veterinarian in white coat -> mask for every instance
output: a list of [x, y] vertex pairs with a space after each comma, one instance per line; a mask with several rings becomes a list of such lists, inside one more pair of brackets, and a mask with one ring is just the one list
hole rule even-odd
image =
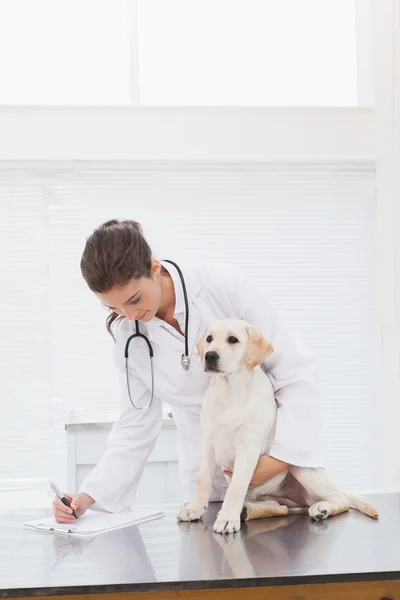
[[[111, 311], [107, 324], [115, 337], [116, 360], [121, 368], [122, 380], [121, 413], [109, 436], [107, 451], [83, 483], [79, 493], [69, 497], [78, 514], [83, 514], [94, 502], [105, 511], [117, 512], [132, 505], [143, 468], [154, 446], [161, 427], [163, 402], [170, 404], [176, 421], [181, 479], [186, 502], [194, 495], [199, 462], [200, 414], [203, 395], [209, 384], [209, 376], [205, 374], [197, 353], [196, 344], [208, 325], [216, 319], [235, 316], [243, 319], [261, 331], [274, 347], [274, 353], [263, 365], [274, 387], [278, 409], [275, 439], [269, 456], [261, 457], [253, 478], [258, 484], [286, 468], [288, 464], [309, 467], [323, 467], [321, 447], [321, 409], [316, 370], [312, 357], [291, 334], [259, 288], [257, 280], [229, 266], [215, 263], [192, 265], [177, 262], [183, 274], [189, 309], [188, 331], [185, 331], [185, 306], [183, 288], [177, 269], [170, 263], [154, 259], [139, 225], [132, 221], [110, 221], [97, 228], [87, 240], [81, 263], [82, 274], [90, 288]], [[130, 399], [124, 368], [124, 350], [127, 338], [135, 332], [135, 318], [140, 322], [140, 333], [147, 335], [154, 353], [154, 396], [152, 400], [152, 376], [148, 347], [143, 339], [134, 339], [130, 342], [128, 363]], [[69, 510], [56, 498], [53, 505], [56, 520], [66, 522], [74, 520]], [[212, 500], [222, 500], [227, 486], [224, 476], [221, 472], [215, 479]], [[187, 338], [190, 370], [182, 369], [181, 357], [185, 350], [185, 333]]]

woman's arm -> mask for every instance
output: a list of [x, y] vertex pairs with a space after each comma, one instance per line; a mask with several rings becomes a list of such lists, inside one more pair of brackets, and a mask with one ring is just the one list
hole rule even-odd
[[[266, 455], [260, 457], [249, 486], [249, 490], [262, 485], [275, 476], [284, 471], [288, 468], [288, 464], [278, 460], [270, 456]], [[224, 471], [225, 474], [231, 477], [233, 472], [233, 466], [231, 469]]]
[[[146, 462], [152, 451], [161, 428], [162, 420], [162, 408], [161, 401], [155, 396], [150, 407], [139, 410], [132, 407], [128, 395], [124, 368], [122, 366], [122, 351], [116, 347], [116, 362], [122, 369], [121, 384], [122, 388], [121, 399], [121, 412], [108, 437], [107, 443], [108, 449], [93, 470], [84, 481], [79, 491], [92, 497], [102, 509], [112, 512], [118, 512], [132, 506], [141, 475]], [[139, 406], [148, 406], [151, 395], [149, 390], [135, 372], [130, 368], [130, 382], [131, 396], [135, 404]]]

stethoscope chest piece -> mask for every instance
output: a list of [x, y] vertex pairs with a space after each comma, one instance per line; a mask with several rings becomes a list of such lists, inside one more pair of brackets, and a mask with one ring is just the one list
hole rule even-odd
[[184, 370], [187, 371], [189, 370], [190, 364], [190, 357], [186, 355], [182, 354], [181, 359], [181, 364]]

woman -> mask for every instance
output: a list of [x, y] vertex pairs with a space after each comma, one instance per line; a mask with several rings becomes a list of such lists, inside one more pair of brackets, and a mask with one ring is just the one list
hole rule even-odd
[[[154, 361], [150, 359], [146, 342], [141, 338], [131, 339], [121, 402], [121, 413], [108, 438], [108, 450], [83, 483], [79, 493], [67, 497], [79, 517], [94, 503], [101, 509], [114, 513], [132, 506], [142, 470], [152, 450], [161, 427], [163, 401], [171, 405], [177, 428], [181, 480], [186, 502], [190, 500], [195, 491], [199, 454], [201, 402], [209, 381], [196, 354], [196, 343], [212, 320], [234, 316], [244, 319], [261, 331], [274, 347], [274, 353], [263, 365], [274, 387], [278, 407], [275, 439], [269, 456], [261, 456], [250, 485], [260, 485], [291, 465], [317, 468], [322, 466], [320, 435], [321, 431], [320, 402], [316, 372], [312, 358], [296, 341], [251, 278], [229, 266], [212, 263], [186, 266], [158, 260], [154, 257], [138, 222], [112, 220], [98, 227], [87, 240], [81, 260], [81, 270], [87, 285], [110, 312], [106, 327], [115, 340], [116, 355], [123, 372], [125, 368], [124, 351], [127, 339], [136, 331], [136, 324], [140, 322], [139, 333], [147, 335], [154, 353]], [[73, 522], [72, 510], [56, 499], [53, 504], [55, 518], [59, 522]], [[212, 500], [222, 500], [227, 486], [225, 478], [221, 472], [215, 479]], [[189, 370], [185, 369], [186, 353], [190, 363]], [[185, 287], [189, 312], [185, 309]], [[183, 284], [179, 274], [180, 266], [184, 279]]]

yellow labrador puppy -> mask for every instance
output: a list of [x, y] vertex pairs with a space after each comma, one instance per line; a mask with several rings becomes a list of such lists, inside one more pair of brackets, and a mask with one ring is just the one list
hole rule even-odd
[[378, 518], [378, 513], [374, 507], [355, 496], [342, 493], [332, 483], [324, 470], [290, 466], [288, 471], [279, 474], [263, 485], [249, 490], [249, 485], [260, 455], [268, 454], [273, 440], [277, 409], [272, 384], [260, 366], [273, 351], [272, 345], [253, 327], [239, 319], [232, 318], [215, 322], [207, 331], [198, 344], [198, 351], [211, 380], [203, 401], [201, 416], [202, 434], [201, 459], [195, 496], [189, 505], [181, 509], [178, 518], [182, 521], [200, 520], [208, 505], [212, 482], [217, 466], [224, 470], [234, 464], [234, 471], [221, 509], [214, 524], [214, 531], [220, 533], [231, 533], [240, 530], [241, 518], [258, 518], [270, 516], [281, 516], [290, 512], [308, 509], [310, 516], [318, 521], [354, 508], [374, 518]]

